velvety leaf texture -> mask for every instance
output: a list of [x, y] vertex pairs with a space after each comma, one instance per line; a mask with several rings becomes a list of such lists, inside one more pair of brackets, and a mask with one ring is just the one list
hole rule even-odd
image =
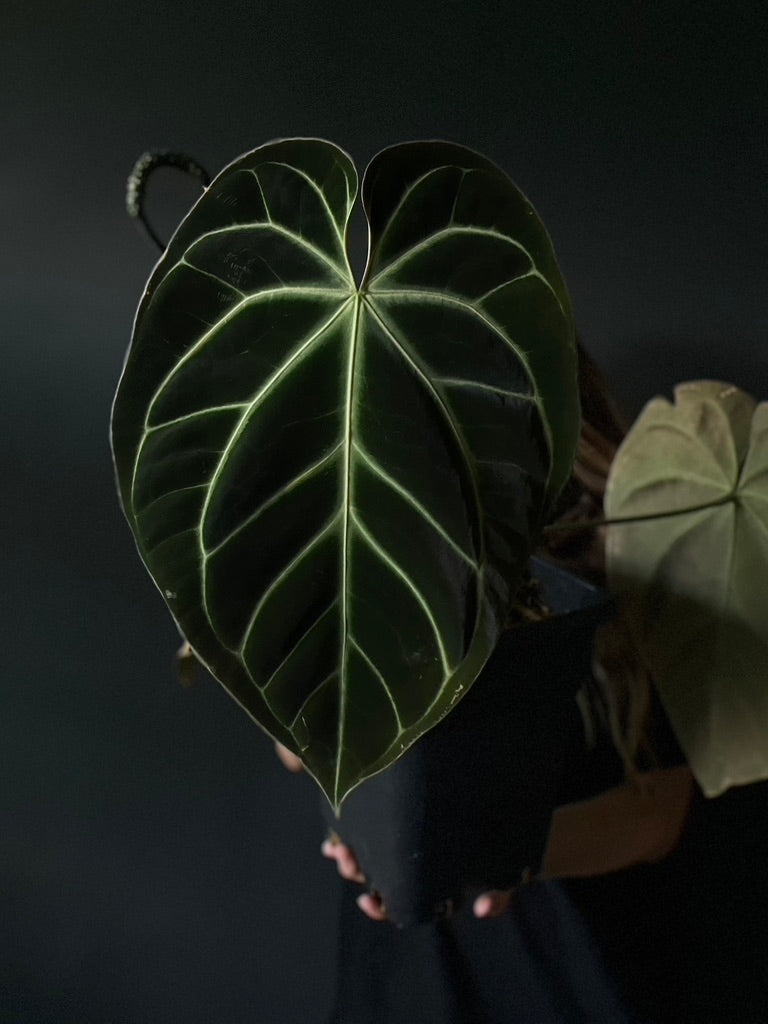
[[569, 474], [579, 430], [575, 347], [568, 299], [547, 235], [528, 201], [494, 164], [466, 148], [439, 142], [398, 145], [376, 156], [363, 178], [362, 200], [370, 231], [368, 264], [361, 285], [355, 282], [347, 256], [347, 227], [357, 193], [357, 173], [348, 155], [325, 141], [298, 139], [273, 142], [243, 156], [219, 175], [184, 220], [152, 275], [140, 305], [113, 413], [113, 448], [122, 503], [147, 567], [196, 655], [267, 732], [298, 753], [335, 807], [362, 780], [391, 763], [466, 693], [494, 647], [544, 512]]
[[702, 380], [677, 387], [674, 405], [659, 397], [647, 405], [620, 448], [611, 470], [606, 499], [608, 517], [630, 517], [677, 510], [699, 510], [610, 528], [607, 545], [608, 572], [612, 589], [625, 593], [633, 635], [650, 670], [687, 759], [706, 795], [715, 796], [731, 786], [768, 778], [768, 416], [768, 404], [756, 405], [751, 397], [733, 386]]

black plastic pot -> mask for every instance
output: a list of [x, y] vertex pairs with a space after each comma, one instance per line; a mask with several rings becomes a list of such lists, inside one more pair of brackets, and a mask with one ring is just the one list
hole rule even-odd
[[519, 883], [524, 870], [539, 867], [573, 736], [576, 713], [574, 696], [589, 673], [594, 631], [609, 607], [605, 592], [539, 559], [533, 559], [531, 572], [541, 583], [544, 601], [556, 613], [552, 618], [506, 631], [476, 683], [455, 709], [390, 768], [362, 784], [345, 800], [339, 820], [325, 804], [327, 826], [354, 850], [371, 888], [383, 897], [390, 920], [400, 927], [445, 917], [481, 891], [509, 888]]

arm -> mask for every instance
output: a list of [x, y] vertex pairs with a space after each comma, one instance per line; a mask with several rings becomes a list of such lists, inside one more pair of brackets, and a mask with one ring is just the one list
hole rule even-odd
[[[567, 804], [555, 809], [539, 875], [540, 879], [588, 877], [606, 874], [639, 864], [656, 862], [669, 855], [679, 842], [686, 824], [694, 789], [694, 780], [687, 766], [642, 773], [635, 781], [616, 787], [587, 800]], [[322, 845], [322, 854], [335, 861], [340, 876], [363, 885], [365, 878], [350, 847], [328, 839]], [[515, 890], [484, 893], [475, 900], [474, 911], [476, 917], [494, 917], [505, 913], [511, 905]], [[386, 920], [386, 910], [375, 896], [365, 892], [357, 899], [361, 910], [374, 920]], [[276, 743], [277, 756], [292, 771], [301, 771], [301, 760]]]
[[[686, 824], [694, 789], [693, 778], [687, 766], [644, 773], [634, 782], [624, 784], [590, 799], [561, 806], [554, 812], [539, 879], [589, 877], [606, 874], [639, 864], [656, 862], [669, 855], [679, 842]], [[506, 912], [514, 895], [514, 891], [482, 894], [475, 902], [474, 911], [478, 917], [492, 917]]]
[[693, 779], [687, 766], [645, 773], [637, 783], [628, 783], [605, 792], [591, 799], [565, 805], [556, 809], [543, 859], [541, 877], [585, 877], [608, 873], [637, 864], [658, 861], [667, 856], [679, 842], [687, 818], [693, 792]]

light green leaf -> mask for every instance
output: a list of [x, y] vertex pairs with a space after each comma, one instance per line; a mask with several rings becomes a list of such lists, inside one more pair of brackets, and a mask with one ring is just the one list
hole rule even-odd
[[715, 796], [729, 787], [768, 777], [768, 404], [757, 405], [750, 396], [732, 386], [709, 380], [677, 386], [674, 405], [658, 397], [646, 406], [616, 455], [608, 483], [605, 512], [610, 519], [679, 511], [683, 514], [610, 527], [607, 544], [610, 588], [625, 594], [632, 633], [647, 663], [686, 757], [706, 795]]
[[140, 307], [113, 414], [113, 447], [122, 502], [142, 557], [196, 655], [264, 729], [299, 754], [335, 806], [361, 780], [391, 763], [466, 693], [492, 650], [546, 508], [567, 477], [579, 435], [574, 340], [568, 300], [548, 239], [530, 204], [492, 163], [467, 149], [444, 143], [412, 143], [382, 152], [367, 170], [361, 193], [370, 231], [369, 262], [359, 287], [347, 261], [346, 236], [358, 179], [350, 157], [325, 141], [294, 139], [264, 145], [223, 170], [185, 220], [152, 275]]

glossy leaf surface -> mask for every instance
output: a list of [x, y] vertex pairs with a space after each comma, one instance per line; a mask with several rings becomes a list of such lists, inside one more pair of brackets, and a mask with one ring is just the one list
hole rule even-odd
[[575, 353], [568, 300], [546, 233], [527, 200], [494, 165], [474, 152], [446, 143], [410, 143], [381, 152], [366, 171], [361, 196], [370, 230], [368, 265], [361, 286], [354, 281], [345, 240], [358, 185], [350, 157], [324, 141], [296, 139], [265, 145], [225, 168], [185, 219], [152, 275], [140, 307], [113, 414], [113, 447], [122, 502], [142, 556], [194, 652], [264, 729], [298, 753], [335, 806], [363, 778], [385, 767], [446, 713], [473, 681], [492, 650], [545, 509], [568, 475], [578, 435]]
[[715, 796], [730, 786], [768, 777], [768, 404], [756, 405], [751, 397], [730, 385], [704, 381], [678, 386], [674, 405], [659, 397], [648, 404], [617, 454], [608, 483], [606, 508], [609, 518], [699, 508], [686, 514], [609, 528], [607, 549], [611, 588], [626, 592], [632, 631], [653, 676], [683, 750], [706, 795]]

